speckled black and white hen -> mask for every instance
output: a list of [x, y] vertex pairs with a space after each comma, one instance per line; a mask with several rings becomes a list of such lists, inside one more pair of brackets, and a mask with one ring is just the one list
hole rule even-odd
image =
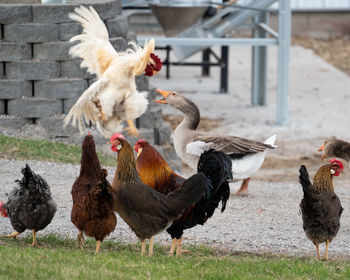
[[0, 205], [1, 216], [10, 218], [11, 224], [15, 231], [15, 232], [6, 237], [11, 237], [16, 239], [17, 235], [23, 232], [27, 229], [32, 230], [33, 236], [33, 241], [32, 246], [37, 246], [36, 237], [36, 232], [45, 228], [52, 220], [56, 212], [57, 208], [56, 204], [53, 200], [51, 195], [50, 188], [45, 179], [33, 172], [27, 163], [25, 167], [21, 171], [23, 175], [23, 179], [14, 181], [19, 185], [11, 191], [8, 197], [8, 201], [4, 204]]

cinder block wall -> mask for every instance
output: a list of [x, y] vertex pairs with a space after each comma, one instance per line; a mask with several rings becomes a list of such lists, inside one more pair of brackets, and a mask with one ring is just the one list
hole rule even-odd
[[[26, 124], [40, 124], [47, 130], [50, 137], [61, 136], [67, 137], [78, 131], [73, 127], [62, 128], [62, 121], [64, 116], [87, 87], [91, 84], [95, 77], [80, 68], [80, 60], [71, 58], [68, 52], [70, 46], [69, 39], [74, 36], [81, 33], [81, 26], [68, 17], [69, 12], [73, 12], [77, 4], [2, 4], [0, 10], [0, 127], [6, 127], [19, 128]], [[133, 33], [128, 32], [128, 26], [127, 19], [122, 14], [121, 0], [99, 0], [97, 4], [92, 4], [107, 26], [112, 44], [118, 50], [126, 49], [128, 41], [136, 39]], [[163, 143], [169, 141], [170, 131], [168, 127], [164, 127], [161, 123], [161, 111], [151, 104], [148, 112], [137, 122], [138, 126], [146, 129], [145, 133], [150, 135], [153, 140], [155, 134], [160, 134], [153, 131], [156, 127], [158, 131], [164, 129], [169, 132], [165, 134], [161, 133]], [[138, 89], [145, 91], [149, 90], [148, 78], [139, 76], [137, 80]]]

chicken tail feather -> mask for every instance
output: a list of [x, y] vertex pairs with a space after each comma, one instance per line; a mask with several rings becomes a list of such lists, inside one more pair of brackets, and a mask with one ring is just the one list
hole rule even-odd
[[312, 188], [312, 185], [310, 181], [308, 172], [305, 166], [303, 165], [302, 164], [299, 170], [300, 175], [299, 176], [299, 181], [302, 186], [304, 194], [304, 197], [310, 197], [310, 192]]
[[166, 206], [169, 212], [172, 216], [176, 217], [182, 214], [186, 208], [200, 200], [204, 193], [206, 188], [207, 182], [206, 178], [204, 174], [200, 173], [201, 174], [195, 174], [185, 181], [181, 188], [177, 189], [176, 191], [172, 192], [167, 195], [167, 201]]

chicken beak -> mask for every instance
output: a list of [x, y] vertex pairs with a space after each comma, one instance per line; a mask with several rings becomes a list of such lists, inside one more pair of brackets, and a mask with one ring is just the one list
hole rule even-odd
[[156, 89], [157, 92], [161, 94], [164, 98], [160, 100], [155, 100], [154, 102], [163, 104], [167, 104], [166, 97], [167, 99], [167, 97], [170, 93], [170, 91], [166, 91], [158, 89]]
[[139, 157], [139, 156], [142, 152], [142, 148], [139, 148], [137, 153], [137, 157]]
[[112, 145], [113, 145], [112, 141], [108, 142], [106, 143]]

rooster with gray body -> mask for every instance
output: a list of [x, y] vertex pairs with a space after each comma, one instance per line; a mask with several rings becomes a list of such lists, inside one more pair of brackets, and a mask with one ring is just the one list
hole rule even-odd
[[5, 204], [2, 203], [0, 207], [0, 211], [3, 217], [9, 217], [13, 228], [14, 228], [15, 232], [6, 236], [9, 237], [16, 238], [16, 236], [28, 229], [32, 230], [33, 236], [33, 241], [32, 246], [37, 246], [36, 237], [36, 232], [45, 228], [52, 220], [56, 212], [57, 207], [51, 196], [50, 188], [45, 179], [33, 172], [27, 163], [26, 167], [21, 170], [23, 176], [22, 180], [16, 180], [18, 186], [13, 189], [9, 195], [8, 200]]

